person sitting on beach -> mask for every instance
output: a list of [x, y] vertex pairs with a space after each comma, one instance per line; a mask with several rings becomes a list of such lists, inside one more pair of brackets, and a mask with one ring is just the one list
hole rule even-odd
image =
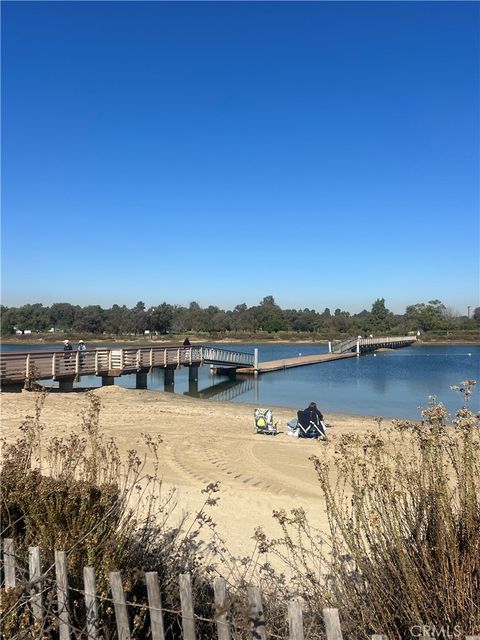
[[323, 421], [324, 419], [323, 415], [317, 406], [315, 402], [310, 402], [307, 408], [300, 412], [299, 419], [300, 423], [307, 429], [311, 422], [317, 426], [326, 439], [326, 433]]
[[323, 420], [323, 415], [318, 408], [315, 402], [311, 402], [305, 410], [304, 408], [303, 415], [305, 416], [305, 420], [311, 421], [315, 424], [319, 424], [319, 422]]

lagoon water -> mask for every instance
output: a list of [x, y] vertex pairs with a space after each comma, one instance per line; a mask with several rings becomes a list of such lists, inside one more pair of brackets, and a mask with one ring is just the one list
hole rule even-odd
[[[208, 367], [200, 367], [198, 388], [200, 396], [216, 400], [257, 404], [261, 406], [302, 408], [312, 400], [316, 401], [327, 418], [330, 411], [375, 416], [417, 419], [421, 418], [419, 408], [427, 406], [429, 396], [435, 395], [451, 414], [463, 403], [463, 396], [450, 390], [451, 386], [468, 379], [478, 380], [478, 384], [470, 402], [471, 410], [480, 411], [480, 345], [416, 345], [406, 348], [366, 355], [360, 357], [311, 365], [264, 374], [255, 379], [251, 376], [239, 378], [236, 384], [221, 376], [212, 376]], [[258, 346], [260, 361], [266, 361], [327, 352], [326, 345], [299, 344], [277, 345], [223, 345], [216, 345], [222, 348], [251, 353]], [[184, 368], [175, 371], [175, 394], [188, 393], [188, 370]], [[163, 371], [158, 369], [148, 375], [148, 389], [163, 391]], [[14, 345], [2, 344], [2, 351], [49, 350], [52, 346], [38, 345]], [[100, 387], [101, 379], [94, 376], [86, 376], [75, 386], [86, 387]], [[115, 384], [128, 388], [135, 388], [135, 376], [118, 377]]]

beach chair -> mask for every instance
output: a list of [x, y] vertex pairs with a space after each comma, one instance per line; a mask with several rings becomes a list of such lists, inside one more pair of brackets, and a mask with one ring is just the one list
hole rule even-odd
[[275, 435], [278, 433], [277, 429], [277, 425], [273, 423], [273, 415], [270, 409], [255, 408], [254, 413], [254, 425], [255, 433], [258, 433], [270, 435]]

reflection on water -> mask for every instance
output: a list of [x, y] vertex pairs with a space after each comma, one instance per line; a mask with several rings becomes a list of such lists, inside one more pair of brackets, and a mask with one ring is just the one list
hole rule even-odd
[[[378, 416], [418, 419], [421, 415], [418, 408], [426, 406], [429, 395], [435, 395], [452, 414], [463, 402], [462, 396], [450, 390], [450, 386], [470, 378], [479, 381], [471, 401], [471, 408], [477, 412], [480, 408], [480, 345], [451, 345], [426, 346], [422, 345], [346, 359], [273, 372], [259, 376], [257, 380], [252, 377], [240, 378], [234, 383], [226, 377], [212, 375], [208, 366], [198, 369], [198, 396], [215, 400], [256, 404], [262, 406], [281, 406], [295, 409], [303, 407], [312, 400], [318, 402], [323, 413], [339, 412]], [[233, 350], [253, 353], [254, 346], [259, 348], [259, 361], [266, 361], [327, 352], [327, 345], [252, 345], [232, 346]], [[187, 395], [192, 392], [186, 367], [175, 371], [174, 393]], [[164, 374], [162, 369], [155, 369], [148, 377], [148, 388], [164, 391]], [[135, 388], [135, 374], [118, 378], [115, 384], [128, 388]], [[85, 376], [77, 386], [100, 386], [101, 380], [94, 376]], [[25, 351], [29, 347], [14, 348], [10, 345], [2, 345], [3, 350]]]
[[[244, 377], [239, 376], [237, 380], [223, 380], [201, 390], [184, 392], [184, 395], [205, 399], [221, 401], [229, 401], [250, 391], [254, 391], [254, 396], [258, 396], [258, 379], [252, 376]], [[255, 389], [257, 390], [255, 394]]]

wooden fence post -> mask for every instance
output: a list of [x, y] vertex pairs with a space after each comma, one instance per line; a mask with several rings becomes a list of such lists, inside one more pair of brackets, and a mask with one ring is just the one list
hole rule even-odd
[[247, 587], [247, 591], [250, 608], [250, 617], [252, 636], [254, 640], [267, 640], [266, 635], [262, 601], [260, 592], [254, 587]]
[[5, 585], [6, 590], [15, 588], [16, 584], [15, 564], [15, 560], [14, 541], [12, 538], [6, 538], [3, 542], [4, 567]]
[[231, 636], [227, 614], [228, 606], [226, 586], [226, 582], [223, 578], [217, 577], [214, 581], [215, 618], [217, 629], [218, 640], [230, 640]]
[[29, 547], [29, 579], [32, 584], [31, 591], [31, 600], [32, 614], [34, 619], [41, 622], [43, 619], [42, 594], [41, 566], [40, 551], [40, 547]]
[[98, 612], [96, 594], [95, 573], [93, 567], [84, 567], [83, 571], [84, 583], [86, 618], [86, 627], [88, 640], [96, 640], [98, 637]]
[[158, 580], [158, 572], [146, 572], [145, 577], [147, 589], [149, 608], [151, 627], [151, 632], [152, 640], [165, 640], [163, 616], [161, 598]]
[[70, 622], [68, 610], [68, 581], [67, 572], [65, 551], [59, 551], [55, 550], [55, 572], [57, 587], [58, 616], [59, 620], [59, 640], [70, 640]]
[[327, 640], [343, 640], [339, 618], [338, 609], [334, 608], [323, 608], [323, 615], [325, 626]]
[[293, 600], [288, 603], [289, 632], [289, 640], [304, 640], [303, 620], [303, 616], [302, 611], [301, 602]]
[[118, 572], [111, 572], [109, 575], [115, 611], [115, 615], [118, 635], [118, 640], [131, 640], [128, 617], [127, 608], [120, 573]]
[[195, 629], [194, 614], [191, 581], [190, 574], [180, 574], [179, 579], [180, 593], [180, 597], [182, 613], [182, 618], [183, 640], [196, 640]]

